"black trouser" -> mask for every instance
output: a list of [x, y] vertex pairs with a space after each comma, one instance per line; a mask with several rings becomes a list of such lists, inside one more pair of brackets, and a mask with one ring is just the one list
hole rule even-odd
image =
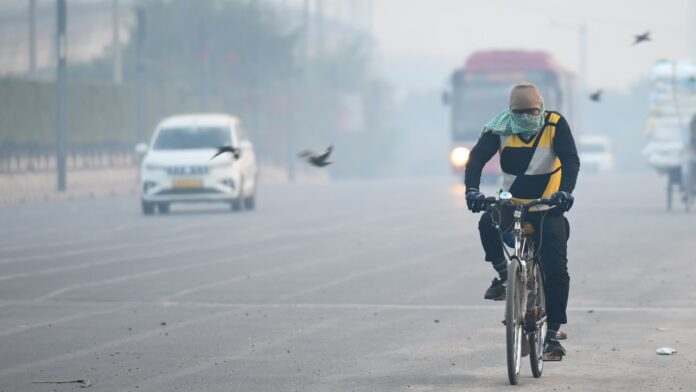
[[[541, 244], [539, 255], [544, 275], [547, 314], [549, 323], [563, 324], [567, 323], [566, 311], [569, 291], [569, 285], [570, 279], [567, 268], [567, 242], [570, 232], [568, 220], [561, 213], [547, 212], [543, 220], [543, 228], [540, 227], [542, 219], [542, 213], [528, 213], [525, 217], [525, 221], [532, 223], [535, 229], [536, 244]], [[499, 234], [495, 226], [491, 212], [485, 212], [479, 222], [479, 229], [481, 240], [485, 253], [485, 260], [492, 263], [498, 271], [507, 267]], [[507, 212], [503, 217], [503, 227], [508, 227]], [[540, 233], [544, 238], [539, 238]]]

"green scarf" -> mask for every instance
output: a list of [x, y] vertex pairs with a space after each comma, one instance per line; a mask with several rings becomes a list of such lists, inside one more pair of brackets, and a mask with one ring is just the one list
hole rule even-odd
[[488, 132], [501, 136], [506, 136], [519, 135], [527, 139], [537, 133], [543, 127], [545, 120], [543, 104], [539, 115], [518, 114], [513, 113], [509, 108], [501, 112], [487, 123], [482, 130], [481, 134]]

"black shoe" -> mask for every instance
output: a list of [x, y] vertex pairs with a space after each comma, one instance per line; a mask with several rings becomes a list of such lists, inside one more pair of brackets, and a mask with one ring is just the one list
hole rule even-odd
[[543, 357], [543, 361], [561, 361], [562, 357], [566, 355], [566, 351], [560, 343], [556, 340], [550, 339], [546, 339], [544, 346]]
[[485, 291], [484, 299], [497, 300], [495, 301], [506, 300], [506, 282], [501, 280], [498, 278], [494, 278], [490, 287]]

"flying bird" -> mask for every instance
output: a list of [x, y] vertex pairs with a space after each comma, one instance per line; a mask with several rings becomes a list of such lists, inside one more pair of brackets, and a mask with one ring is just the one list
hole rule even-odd
[[237, 148], [230, 146], [223, 146], [219, 147], [216, 153], [212, 158], [211, 156], [211, 160], [220, 155], [226, 152], [228, 152], [232, 154], [235, 159], [239, 159], [240, 154], [240, 150]]
[[635, 40], [633, 44], [634, 45], [645, 41], [649, 41], [651, 40], [649, 31], [647, 31], [643, 34], [637, 35], [635, 35]]
[[591, 94], [590, 94], [589, 98], [593, 101], [595, 102], [599, 102], [601, 100], [602, 90], [600, 89]]
[[331, 144], [323, 154], [318, 155], [312, 151], [306, 150], [298, 154], [299, 157], [305, 160], [309, 163], [317, 167], [323, 167], [331, 164], [334, 162], [327, 162], [326, 160], [329, 156], [333, 150], [333, 146]]

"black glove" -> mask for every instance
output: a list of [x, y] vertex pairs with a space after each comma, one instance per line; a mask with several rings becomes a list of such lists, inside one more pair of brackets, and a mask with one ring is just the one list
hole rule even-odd
[[572, 194], [568, 192], [563, 191], [559, 191], [552, 194], [548, 199], [553, 202], [558, 208], [564, 212], [569, 211], [572, 207], [574, 202], [574, 198]]
[[475, 213], [481, 212], [481, 211], [485, 210], [486, 206], [486, 199], [485, 195], [477, 190], [473, 189], [466, 192], [466, 196], [467, 206], [469, 210]]

